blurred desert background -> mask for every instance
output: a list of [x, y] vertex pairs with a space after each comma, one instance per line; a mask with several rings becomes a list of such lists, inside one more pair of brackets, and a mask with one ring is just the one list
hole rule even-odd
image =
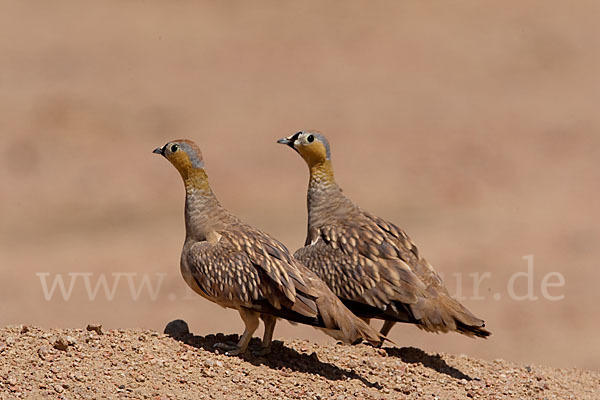
[[[200, 143], [214, 191], [224, 205], [246, 221], [281, 239], [292, 251], [303, 244], [306, 226], [307, 169], [296, 153], [274, 141], [302, 129], [318, 129], [330, 138], [337, 181], [356, 204], [403, 227], [445, 279], [450, 291], [465, 296], [464, 303], [487, 323], [494, 336], [485, 341], [450, 335], [426, 334], [411, 326], [395, 326], [390, 337], [399, 345], [493, 359], [600, 370], [599, 311], [600, 201], [600, 5], [595, 1], [423, 2], [419, 1], [243, 2], [42, 2], [3, 1], [0, 14], [0, 325], [29, 324], [47, 327], [82, 327], [94, 321], [108, 328], [140, 327], [160, 330], [172, 319], [185, 318], [194, 334], [240, 333], [243, 325], [236, 312], [224, 310], [188, 293], [179, 272], [179, 255], [184, 236], [183, 215], [184, 189], [174, 168], [150, 151], [171, 139], [187, 137]], [[533, 255], [533, 301], [510, 298], [508, 284], [513, 274], [528, 271], [526, 256]], [[324, 344], [331, 339], [313, 329], [279, 322], [275, 336], [307, 338]], [[564, 286], [547, 288], [550, 295], [565, 297], [552, 302], [540, 290], [545, 275], [554, 271], [564, 276]], [[42, 282], [50, 287], [58, 275], [72, 292], [64, 300], [58, 285], [48, 300]], [[93, 300], [88, 293], [103, 276], [115, 289], [111, 296], [100, 286]], [[515, 280], [515, 293], [523, 296], [529, 287], [524, 277]], [[154, 297], [145, 289], [135, 295], [144, 278], [158, 291]], [[472, 274], [489, 274], [475, 291]]]

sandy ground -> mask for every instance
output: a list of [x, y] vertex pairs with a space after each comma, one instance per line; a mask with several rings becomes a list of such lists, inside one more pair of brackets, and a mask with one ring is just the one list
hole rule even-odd
[[[524, 366], [502, 360], [484, 361], [462, 355], [430, 354], [416, 348], [388, 348], [376, 349], [370, 346], [319, 345], [303, 340], [275, 342], [272, 353], [258, 358], [250, 352], [240, 357], [227, 357], [213, 348], [214, 343], [238, 340], [236, 335], [195, 336], [191, 333], [170, 336], [147, 330], [112, 330], [107, 332], [82, 329], [54, 330], [17, 326], [0, 330], [0, 338], [7, 343], [0, 348], [0, 398], [48, 398], [81, 399], [98, 398], [175, 399], [289, 399], [484, 399], [489, 400], [512, 399], [549, 399], [576, 400], [597, 399], [600, 394], [600, 373], [576, 369], [556, 369], [531, 365]], [[250, 347], [259, 348], [257, 339]]]
[[[3, 2], [0, 20], [0, 326], [24, 324], [53, 328], [80, 327], [92, 319], [109, 328], [162, 329], [167, 321], [183, 317], [197, 335], [241, 332], [239, 316], [188, 294], [180, 276], [178, 262], [183, 236], [183, 189], [175, 170], [150, 151], [170, 139], [188, 136], [201, 144], [214, 190], [224, 204], [243, 219], [273, 234], [294, 250], [304, 242], [306, 169], [296, 154], [274, 141], [301, 129], [318, 129], [330, 137], [337, 179], [348, 195], [363, 208], [397, 223], [413, 237], [421, 251], [444, 276], [447, 285], [475, 313], [485, 319], [493, 335], [488, 341], [467, 339], [457, 335], [430, 335], [409, 326], [394, 327], [390, 338], [402, 346], [414, 346], [428, 353], [464, 354], [489, 361], [500, 358], [520, 363], [600, 370], [598, 295], [600, 247], [599, 209], [600, 47], [599, 3], [595, 1], [431, 2], [222, 2]], [[277, 339], [301, 339], [330, 346], [333, 342], [314, 330], [281, 323], [275, 333]], [[512, 296], [509, 283], [513, 274], [527, 271], [527, 255], [533, 255], [531, 299], [522, 300], [530, 285], [524, 277], [517, 278]], [[59, 285], [49, 294], [56, 277], [64, 279], [64, 297]], [[464, 372], [475, 376], [473, 363]], [[140, 288], [146, 278], [152, 289]]]

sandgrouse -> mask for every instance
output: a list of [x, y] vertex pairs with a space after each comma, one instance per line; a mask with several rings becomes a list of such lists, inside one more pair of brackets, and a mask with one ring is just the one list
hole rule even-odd
[[198, 294], [223, 307], [237, 309], [245, 325], [245, 330], [236, 346], [223, 343], [216, 345], [231, 355], [244, 353], [252, 336], [259, 324], [259, 317], [264, 321], [265, 329], [261, 349], [256, 353], [265, 354], [269, 352], [276, 319], [280, 318], [317, 327], [339, 340], [350, 342], [364, 339], [374, 344], [381, 344], [382, 337], [370, 326], [350, 312], [320, 278], [294, 258], [283, 244], [266, 234], [244, 223], [222, 207], [210, 188], [200, 149], [190, 140], [176, 140], [154, 150], [172, 163], [183, 179], [186, 191], [185, 210], [186, 236], [180, 260], [181, 272], [187, 284]]
[[363, 210], [350, 201], [335, 182], [331, 159], [329, 143], [322, 134], [307, 132], [299, 132], [289, 137], [280, 139], [278, 143], [288, 145], [301, 155], [309, 167], [310, 177], [307, 196], [308, 214], [308, 230], [305, 246], [296, 251], [294, 256], [323, 279], [344, 304], [358, 316], [368, 321], [372, 318], [385, 320], [381, 333], [385, 336], [396, 322], [409, 322], [426, 331], [437, 332], [457, 331], [468, 336], [488, 337], [491, 333], [484, 329], [484, 322], [475, 316], [456, 300], [450, 296], [441, 279], [430, 264], [420, 255], [415, 245], [405, 232], [393, 224]]

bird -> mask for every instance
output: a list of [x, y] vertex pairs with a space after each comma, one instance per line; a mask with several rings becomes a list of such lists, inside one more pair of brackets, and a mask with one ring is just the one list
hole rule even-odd
[[385, 337], [397, 322], [411, 323], [427, 332], [444, 332], [456, 331], [467, 336], [485, 338], [491, 334], [485, 327], [484, 321], [474, 315], [448, 293], [439, 275], [420, 253], [411, 238], [398, 226], [360, 208], [345, 196], [335, 180], [329, 143], [325, 136], [317, 132], [301, 131], [277, 141], [294, 149], [304, 160], [308, 166], [310, 175], [307, 194], [308, 226], [305, 244], [294, 253], [294, 257], [318, 275], [344, 303], [352, 311], [368, 323], [372, 318], [385, 320], [380, 332]]
[[315, 327], [338, 340], [350, 343], [365, 340], [373, 344], [380, 344], [383, 338], [378, 332], [347, 309], [339, 299], [317, 275], [295, 259], [283, 244], [269, 235], [245, 223], [221, 206], [210, 186], [201, 150], [193, 141], [182, 139], [169, 142], [153, 151], [167, 159], [179, 172], [185, 186], [185, 226], [186, 234], [180, 261], [180, 267], [184, 280], [195, 293], [225, 308], [236, 309], [245, 325], [245, 329], [237, 344], [217, 343], [216, 347], [225, 351], [227, 355], [237, 355], [245, 353], [252, 336], [259, 324], [259, 318], [263, 320], [265, 327], [261, 348], [254, 353], [261, 356], [270, 352], [274, 328], [278, 318]]

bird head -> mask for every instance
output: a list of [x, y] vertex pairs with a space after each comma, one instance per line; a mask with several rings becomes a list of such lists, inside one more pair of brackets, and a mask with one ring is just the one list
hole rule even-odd
[[310, 169], [329, 160], [330, 162], [330, 148], [327, 139], [321, 134], [312, 132], [300, 131], [288, 137], [280, 139], [276, 143], [285, 144], [297, 151], [306, 162]]
[[154, 149], [153, 153], [162, 155], [164, 157], [179, 171], [182, 177], [186, 182], [191, 179], [200, 176], [206, 176], [204, 169], [204, 164], [201, 151], [195, 143], [189, 140], [183, 139], [168, 142], [164, 146]]

